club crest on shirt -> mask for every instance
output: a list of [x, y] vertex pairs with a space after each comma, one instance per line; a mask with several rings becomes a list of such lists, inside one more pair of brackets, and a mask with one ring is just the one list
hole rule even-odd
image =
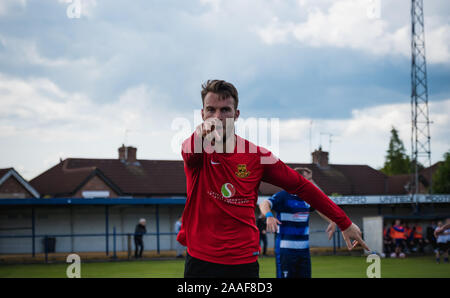
[[237, 172], [235, 172], [236, 176], [240, 178], [247, 178], [250, 174], [251, 172], [247, 170], [246, 165], [247, 164], [238, 164], [237, 167]]

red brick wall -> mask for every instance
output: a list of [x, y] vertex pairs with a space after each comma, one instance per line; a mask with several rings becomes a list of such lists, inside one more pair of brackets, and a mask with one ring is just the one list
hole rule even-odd
[[5, 182], [0, 185], [0, 198], [33, 198], [34, 196], [23, 187], [17, 180], [17, 179], [12, 176], [10, 176]]
[[94, 176], [79, 190], [77, 192], [73, 197], [79, 197], [79, 198], [83, 197], [82, 194], [83, 191], [109, 191], [109, 197], [114, 198], [114, 197], [118, 197], [118, 194], [113, 191], [104, 181], [97, 176]]

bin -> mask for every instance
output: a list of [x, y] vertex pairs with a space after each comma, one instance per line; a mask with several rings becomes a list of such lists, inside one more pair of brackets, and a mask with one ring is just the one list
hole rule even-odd
[[56, 242], [56, 238], [52, 237], [47, 237], [43, 239], [44, 251], [46, 251], [48, 253], [54, 253], [55, 251]]

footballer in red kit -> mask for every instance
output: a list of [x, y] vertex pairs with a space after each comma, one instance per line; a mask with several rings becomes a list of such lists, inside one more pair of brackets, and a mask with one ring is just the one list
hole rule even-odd
[[[264, 148], [258, 146], [234, 134], [234, 122], [239, 116], [237, 91], [233, 85], [224, 81], [214, 80], [202, 85], [202, 98], [203, 102], [202, 117], [204, 121], [182, 145], [182, 154], [187, 186], [187, 199], [182, 219], [182, 227], [177, 239], [182, 245], [187, 246], [188, 255], [185, 266], [185, 277], [258, 277], [259, 269], [257, 262], [260, 249], [259, 232], [256, 226], [255, 211], [257, 205], [259, 185], [262, 181], [278, 186], [290, 193], [300, 196], [314, 208], [336, 223], [343, 232], [343, 236], [349, 249], [359, 244], [368, 249], [362, 240], [359, 228], [351, 222], [344, 212], [319, 189]], [[355, 240], [351, 245], [350, 238]]]

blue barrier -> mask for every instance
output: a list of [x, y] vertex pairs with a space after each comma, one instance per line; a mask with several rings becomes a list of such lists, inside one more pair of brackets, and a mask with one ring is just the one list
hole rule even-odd
[[[116, 227], [113, 227], [113, 233], [111, 236], [107, 230], [105, 233], [73, 234], [34, 234], [34, 230], [32, 235], [0, 235], [0, 239], [9, 239], [32, 238], [32, 257], [35, 257], [35, 243], [36, 239], [42, 238], [44, 241], [44, 247], [45, 263], [48, 263], [48, 254], [50, 253], [49, 248], [50, 239], [53, 238], [85, 237], [105, 237], [105, 241], [108, 243], [109, 241], [109, 237], [113, 236], [113, 254], [112, 258], [117, 260], [117, 237], [124, 236], [130, 237], [134, 236], [134, 233], [116, 233]], [[157, 240], [157, 254], [160, 254], [160, 236], [175, 236], [178, 234], [174, 232], [157, 232], [155, 233], [145, 233], [144, 236], [156, 236]], [[109, 256], [109, 247], [107, 243], [105, 248], [105, 252], [106, 256]]]
[[[31, 206], [31, 227], [32, 235], [24, 238], [32, 238], [32, 256], [35, 257], [35, 238], [41, 237], [45, 237], [45, 235], [35, 235], [36, 219], [36, 214], [35, 210], [36, 206], [51, 205], [91, 205], [104, 206], [105, 228], [105, 233], [100, 235], [105, 237], [105, 251], [107, 256], [109, 256], [109, 206], [124, 205], [151, 205], [155, 206], [156, 227], [157, 231], [153, 234], [157, 236], [156, 241], [158, 255], [160, 252], [160, 235], [165, 235], [159, 232], [160, 227], [159, 204], [170, 205], [182, 205], [186, 202], [184, 198], [97, 198], [93, 199], [71, 198], [52, 198], [50, 199], [0, 199], [0, 206], [21, 205], [27, 205]], [[79, 237], [99, 236], [99, 234], [83, 234]], [[58, 237], [78, 237], [75, 235], [58, 235]], [[11, 236], [0, 236], [0, 238], [7, 238]], [[50, 237], [54, 237], [56, 235], [47, 235]], [[175, 233], [168, 233], [171, 235]]]

